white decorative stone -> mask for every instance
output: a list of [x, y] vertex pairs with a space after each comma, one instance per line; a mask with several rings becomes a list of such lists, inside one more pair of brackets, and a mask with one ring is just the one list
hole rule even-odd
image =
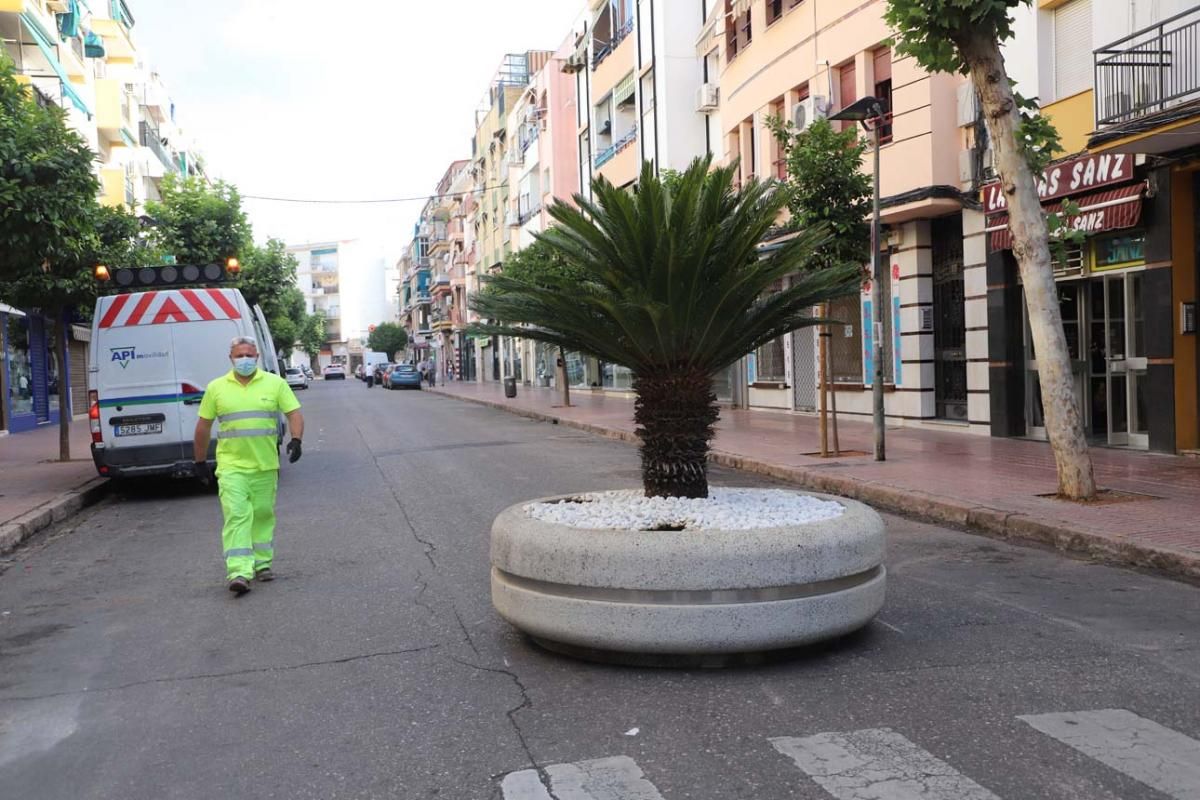
[[[692, 511], [670, 519], [689, 526], [683, 530], [641, 530], [664, 517], [623, 511], [618, 515], [625, 529], [583, 528], [538, 518], [544, 515], [577, 521], [589, 519], [589, 512], [563, 508], [590, 504], [566, 501], [580, 498], [552, 498], [511, 507], [496, 517], [492, 533], [492, 590], [494, 606], [507, 621], [536, 639], [584, 651], [673, 655], [736, 654], [794, 647], [844, 635], [866, 625], [882, 607], [886, 580], [884, 523], [872, 509], [853, 500], [781, 490], [741, 495], [742, 490], [716, 490], [713, 502], [734, 507], [704, 515]], [[725, 519], [728, 526], [760, 514], [774, 526], [736, 529], [711, 526]], [[677, 512], [696, 501], [667, 501]], [[596, 497], [621, 500], [624, 493], [599, 493]], [[794, 509], [792, 517], [780, 516], [780, 509]]]

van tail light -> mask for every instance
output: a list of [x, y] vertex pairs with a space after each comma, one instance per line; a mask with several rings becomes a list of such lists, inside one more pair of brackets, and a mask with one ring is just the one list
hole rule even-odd
[[182, 395], [201, 395], [204, 393], [204, 389], [186, 382], [183, 382], [181, 388]]
[[90, 431], [93, 443], [103, 443], [98, 392], [92, 389], [88, 394], [89, 409], [88, 414]]

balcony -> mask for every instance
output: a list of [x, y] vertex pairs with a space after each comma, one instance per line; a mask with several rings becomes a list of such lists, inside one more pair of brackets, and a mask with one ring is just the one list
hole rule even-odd
[[108, 59], [126, 60], [135, 58], [136, 51], [129, 32], [134, 25], [133, 16], [124, 0], [111, 0], [109, 8], [111, 19], [93, 16], [90, 23], [92, 32], [103, 38], [105, 49]]
[[1143, 153], [1160, 153], [1200, 144], [1200, 7], [1196, 7], [1102, 47], [1094, 52], [1096, 131], [1089, 141], [1089, 146]]
[[98, 130], [105, 141], [116, 142], [124, 140], [129, 145], [135, 144], [132, 132], [134, 128], [131, 115], [131, 104], [122, 84], [114, 79], [97, 79], [95, 83], [96, 105], [96, 122]]
[[168, 173], [176, 173], [176, 166], [174, 160], [164, 146], [158, 129], [150, 123], [143, 121], [140, 125], [140, 142], [142, 146], [147, 148], [153, 152]]
[[633, 19], [631, 18], [618, 28], [611, 41], [606, 44], [597, 43], [592, 63], [592, 70], [595, 71], [600, 65], [620, 44], [633, 30]]
[[635, 141], [637, 140], [638, 131], [636, 123], [632, 128], [619, 139], [610, 146], [600, 151], [596, 156], [594, 160], [594, 166], [598, 169]]

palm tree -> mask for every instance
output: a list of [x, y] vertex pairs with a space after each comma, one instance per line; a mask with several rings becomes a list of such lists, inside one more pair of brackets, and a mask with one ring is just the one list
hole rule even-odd
[[[707, 456], [719, 411], [713, 388], [714, 374], [765, 343], [796, 329], [820, 323], [809, 314], [815, 304], [859, 290], [861, 266], [816, 267], [815, 253], [830, 240], [824, 228], [804, 231], [766, 254], [758, 247], [788, 201], [787, 193], [774, 182], [747, 181], [739, 190], [734, 184], [736, 166], [713, 169], [709, 158], [695, 160], [683, 175], [660, 181], [650, 164], [644, 164], [637, 190], [633, 194], [599, 177], [593, 184], [593, 200], [575, 196], [577, 207], [557, 200], [549, 211], [558, 224], [538, 237], [575, 269], [534, 282], [498, 275], [489, 282], [495, 290], [476, 294], [472, 307], [492, 324], [478, 326], [477, 332], [542, 341], [627, 367], [632, 371], [643, 483], [647, 496], [708, 497]], [[780, 278], [794, 276], [789, 288], [773, 291]]]

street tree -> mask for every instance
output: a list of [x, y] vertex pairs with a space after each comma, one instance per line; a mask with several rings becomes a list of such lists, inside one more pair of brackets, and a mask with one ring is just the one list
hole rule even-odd
[[306, 315], [297, 332], [297, 344], [308, 356], [310, 360], [309, 367], [315, 369], [317, 364], [317, 359], [325, 342], [326, 329], [325, 324], [325, 317], [322, 311], [318, 310], [313, 313]]
[[1048, 227], [1038, 194], [1038, 177], [1058, 143], [1051, 123], [1035, 113], [1035, 104], [1016, 95], [1004, 63], [1000, 45], [1014, 35], [1009, 11], [1031, 0], [888, 0], [885, 18], [896, 34], [896, 52], [913, 58], [927, 70], [968, 74], [980, 100], [1000, 184], [1007, 200], [1014, 255], [1020, 270], [1033, 344], [1038, 356], [1039, 376], [1047, 434], [1056, 461], [1059, 496], [1077, 500], [1094, 498], [1096, 491], [1095, 479], [1074, 387], [1074, 381], [1053, 275]]
[[377, 325], [374, 330], [370, 332], [368, 339], [368, 348], [373, 351], [385, 353], [389, 360], [393, 359], [396, 353], [405, 349], [408, 342], [408, 335], [404, 328], [396, 323], [385, 322]]
[[250, 244], [243, 248], [238, 286], [248, 303], [260, 305], [267, 320], [277, 352], [284, 354], [291, 351], [299, 338], [307, 317], [304, 296], [296, 284], [297, 258], [288, 252], [283, 241], [271, 238], [262, 246]]
[[[531, 245], [510, 255], [504, 260], [502, 270], [503, 274], [516, 280], [543, 286], [551, 286], [574, 280], [582, 280], [583, 274], [581, 269], [573, 265], [551, 246], [539, 238]], [[562, 370], [558, 377], [561, 389], [564, 406], [570, 407], [570, 388], [566, 370], [566, 351], [559, 346], [558, 358], [562, 365]], [[499, 291], [496, 287], [485, 285], [484, 291]], [[669, 184], [668, 179], [664, 177], [664, 182]], [[673, 180], [678, 180], [678, 172]]]
[[99, 288], [94, 276], [94, 266], [99, 265], [135, 263], [139, 255], [138, 238], [139, 224], [137, 218], [122, 208], [100, 206], [94, 200], [78, 221], [78, 241], [63, 255], [10, 280], [0, 280], [0, 296], [15, 305], [43, 310], [54, 320], [56, 358], [60, 366], [59, 397], [60, 460], [71, 460], [70, 433], [71, 415], [65, 381], [61, 380], [62, 366], [68, 364], [67, 333], [69, 322], [75, 314], [85, 319], [90, 316]]
[[[757, 248], [789, 200], [787, 191], [770, 182], [746, 181], [740, 189], [734, 186], [735, 167], [712, 168], [711, 158], [696, 159], [672, 188], [656, 176], [652, 163], [644, 163], [636, 193], [629, 193], [601, 177], [592, 183], [593, 200], [576, 195], [573, 205], [556, 200], [549, 212], [558, 224], [540, 238], [578, 272], [579, 278], [548, 274], [535, 283], [500, 274], [490, 284], [496, 291], [477, 294], [472, 305], [482, 318], [496, 321], [472, 328], [477, 333], [528, 338], [583, 353], [632, 369], [643, 487], [648, 496], [707, 497], [707, 457], [719, 409], [713, 388], [714, 374], [756, 348], [791, 331], [817, 323], [809, 312], [819, 302], [859, 290], [860, 264], [821, 267], [815, 254], [832, 239], [824, 225], [805, 230], [761, 258]], [[789, 289], [768, 293], [780, 277], [796, 275]]]
[[154, 235], [159, 248], [182, 264], [224, 263], [230, 257], [242, 257], [251, 244], [251, 226], [241, 205], [241, 198], [236, 187], [221, 181], [211, 184], [197, 177], [180, 178], [169, 174], [163, 181], [160, 190], [162, 200], [146, 203], [147, 214], [155, 220]]
[[[58, 363], [66, 364], [66, 309], [93, 296], [89, 269], [81, 276], [81, 267], [100, 247], [94, 230], [98, 184], [92, 168], [94, 155], [80, 135], [67, 125], [65, 112], [60, 107], [35, 103], [30, 88], [17, 82], [11, 60], [0, 52], [0, 258], [0, 296], [11, 303], [48, 312], [55, 322]], [[70, 410], [64, 402], [60, 410], [60, 459], [70, 460]], [[64, 384], [60, 381], [60, 398], [67, 398]]]
[[[797, 131], [792, 122], [770, 117], [767, 122], [784, 154], [787, 168], [786, 184], [790, 192], [788, 228], [801, 230], [823, 223], [834, 235], [830, 244], [816, 255], [817, 262], [825, 266], [854, 262], [865, 266], [870, 260], [870, 225], [868, 220], [872, 210], [872, 179], [861, 167], [867, 144], [854, 127], [838, 132], [827, 119], [817, 119], [805, 131]], [[828, 326], [824, 325], [819, 348], [821, 447], [822, 455], [828, 454], [828, 362]], [[839, 452], [835, 391], [833, 395], [833, 429], [834, 453]], [[857, 313], [849, 321], [857, 319]]]

